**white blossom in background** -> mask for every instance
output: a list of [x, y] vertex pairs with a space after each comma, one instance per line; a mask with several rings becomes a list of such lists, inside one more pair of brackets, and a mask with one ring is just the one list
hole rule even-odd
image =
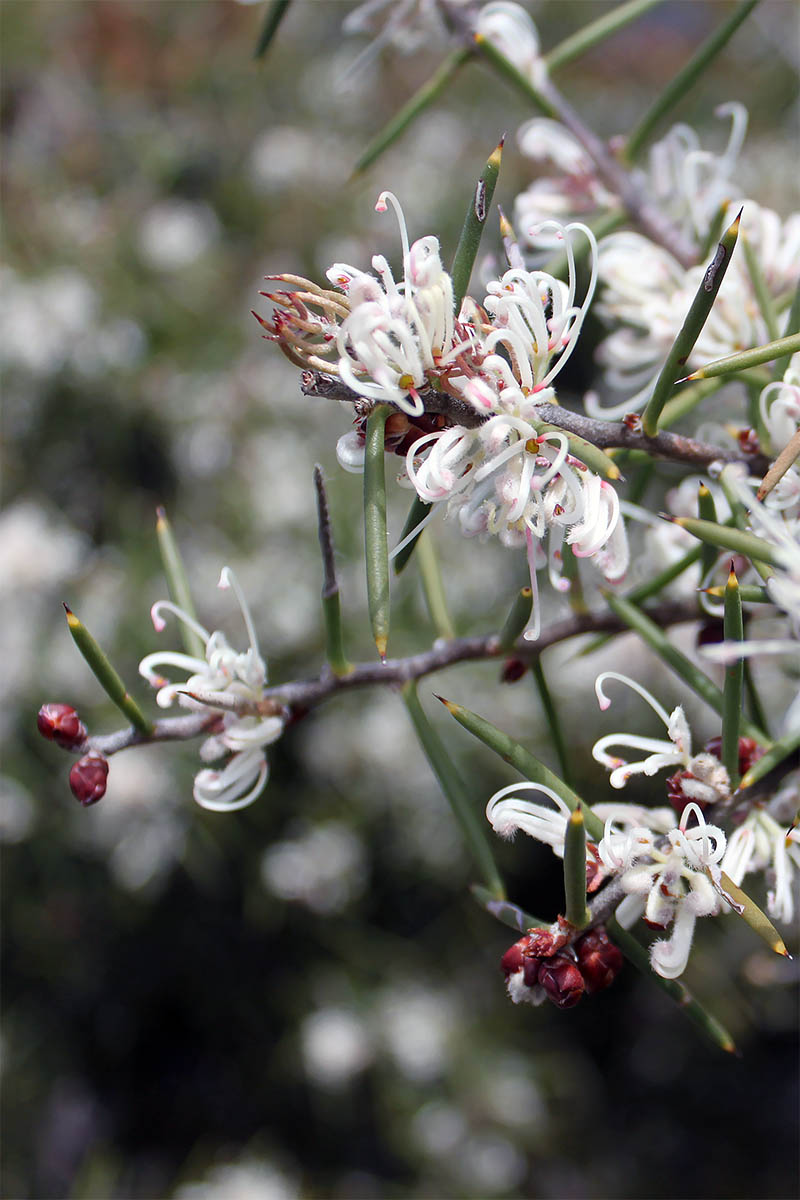
[[158, 270], [170, 271], [177, 270], [190, 266], [209, 250], [219, 237], [219, 222], [212, 208], [205, 204], [195, 202], [172, 200], [164, 200], [155, 204], [145, 212], [139, 224], [137, 238], [139, 253], [146, 264]]
[[275, 842], [268, 847], [261, 860], [261, 876], [263, 884], [280, 899], [302, 902], [316, 914], [325, 915], [341, 912], [363, 892], [367, 879], [366, 857], [363, 843], [349, 827], [340, 822], [330, 821], [315, 827], [300, 837]]
[[[201, 639], [205, 647], [205, 660], [183, 652], [154, 652], [140, 662], [139, 671], [158, 690], [156, 700], [160, 707], [169, 707], [177, 698], [186, 708], [220, 714], [215, 729], [200, 747], [201, 760], [212, 763], [226, 758], [223, 767], [205, 767], [195, 778], [193, 793], [197, 804], [212, 811], [233, 811], [247, 806], [257, 798], [267, 783], [268, 767], [264, 747], [278, 739], [283, 731], [283, 719], [276, 715], [261, 715], [259, 708], [267, 678], [265, 663], [260, 654], [250, 611], [233, 572], [226, 566], [220, 576], [219, 587], [233, 588], [240, 606], [249, 641], [249, 648], [240, 654], [231, 648], [221, 630], [210, 633], [186, 612], [169, 601], [158, 601], [151, 610], [154, 626], [159, 633], [166, 626], [161, 612], [172, 613]], [[172, 684], [159, 674], [162, 667], [173, 667], [190, 672], [188, 680]]]
[[[658, 372], [681, 326], [708, 267], [705, 261], [685, 271], [669, 252], [636, 232], [625, 231], [607, 236], [599, 244], [599, 277], [603, 291], [595, 310], [613, 330], [596, 351], [609, 388], [626, 392], [626, 399], [618, 404], [602, 405], [593, 393], [586, 395], [586, 412], [593, 417], [616, 418], [645, 406]], [[771, 340], [759, 306], [743, 253], [736, 249], [712, 309], [687, 361], [687, 371], [719, 358]], [[792, 294], [800, 278], [800, 213], [783, 220], [777, 214], [748, 200], [744, 204], [742, 231], [752, 243], [774, 305], [779, 329], [784, 327]]]
[[481, 8], [476, 27], [476, 35], [492, 43], [530, 83], [539, 87], [547, 77], [547, 68], [541, 53], [538, 31], [529, 14], [521, 5], [503, 0], [494, 0]]
[[246, 1156], [233, 1162], [217, 1164], [210, 1168], [203, 1180], [182, 1184], [175, 1193], [175, 1200], [299, 1200], [301, 1193], [299, 1183], [294, 1177], [266, 1159]]
[[[647, 167], [633, 170], [636, 182], [675, 226], [699, 247], [704, 245], [714, 222], [720, 218], [722, 210], [732, 207], [742, 194], [733, 177], [747, 128], [748, 114], [743, 105], [731, 101], [714, 109], [717, 118], [731, 118], [731, 129], [726, 147], [719, 154], [702, 148], [697, 133], [687, 124], [677, 124], [649, 150]], [[557, 173], [536, 178], [514, 201], [515, 221], [520, 238], [526, 240], [530, 226], [553, 214], [563, 219], [591, 217], [620, 206], [620, 199], [598, 179], [594, 162], [565, 126], [549, 118], [535, 118], [521, 127], [517, 136], [520, 151], [535, 162], [551, 164]]]
[[352, 1010], [335, 1006], [329, 1006], [310, 1013], [302, 1022], [300, 1030], [301, 1054], [307, 1075], [317, 1085], [327, 1089], [336, 1090], [346, 1087], [354, 1077], [363, 1071], [371, 1062], [373, 1055], [372, 1039], [366, 1023]]

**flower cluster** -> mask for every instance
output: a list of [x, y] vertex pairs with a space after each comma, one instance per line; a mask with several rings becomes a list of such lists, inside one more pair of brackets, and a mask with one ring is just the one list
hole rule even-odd
[[[188, 613], [169, 601], [158, 601], [151, 610], [153, 623], [158, 633], [166, 627], [162, 612], [172, 613], [204, 644], [205, 658], [181, 652], [156, 652], [148, 655], [140, 662], [139, 671], [158, 690], [156, 700], [160, 707], [169, 707], [176, 699], [185, 707], [217, 714], [210, 734], [200, 747], [201, 760], [209, 764], [225, 758], [224, 765], [202, 768], [195, 778], [193, 794], [198, 805], [213, 811], [233, 811], [247, 806], [260, 795], [268, 779], [268, 766], [264, 747], [280, 738], [283, 728], [283, 717], [262, 697], [267, 677], [265, 664], [260, 654], [251, 614], [234, 573], [225, 566], [218, 581], [221, 588], [233, 588], [240, 606], [249, 641], [249, 649], [240, 653], [232, 648], [221, 631], [209, 632]], [[159, 673], [162, 667], [174, 667], [191, 674], [182, 682], [169, 682]]]
[[[586, 840], [587, 893], [595, 892], [606, 879], [617, 878], [625, 896], [615, 912], [619, 923], [626, 928], [641, 917], [650, 928], [671, 929], [670, 937], [656, 940], [650, 950], [652, 969], [664, 978], [676, 978], [687, 965], [697, 918], [729, 911], [725, 890], [726, 877], [738, 885], [746, 875], [758, 872], [774, 883], [766, 898], [769, 914], [789, 922], [794, 912], [792, 889], [795, 869], [800, 867], [800, 829], [785, 826], [799, 798], [797, 785], [787, 787], [765, 807], [755, 807], [729, 838], [719, 826], [706, 822], [706, 810], [731, 797], [728, 773], [713, 750], [719, 750], [719, 739], [712, 740], [707, 751], [692, 755], [690, 730], [682, 709], [677, 706], [670, 715], [640, 684], [615, 672], [604, 672], [596, 680], [596, 692], [603, 710], [610, 704], [603, 685], [610, 679], [625, 683], [643, 698], [667, 726], [669, 741], [626, 734], [612, 734], [600, 739], [593, 748], [593, 757], [611, 770], [610, 783], [621, 789], [634, 774], [650, 776], [671, 765], [681, 768], [666, 782], [672, 808], [626, 803], [592, 805], [593, 814], [605, 823], [603, 836], [597, 844]], [[566, 802], [550, 788], [537, 783], [521, 783], [500, 789], [488, 802], [486, 814], [496, 834], [511, 838], [519, 829], [549, 846], [562, 858], [570, 812]], [[560, 923], [549, 931], [552, 936], [546, 944], [540, 938], [548, 931], [530, 930], [539, 940], [521, 940], [502, 960], [512, 998], [539, 1002], [544, 996], [539, 970], [541, 955], [564, 954], [570, 940]], [[574, 970], [561, 963], [558, 975], [565, 997], [580, 986]], [[621, 745], [649, 753], [640, 761], [629, 763], [608, 752], [608, 747]], [[745, 768], [757, 759], [760, 749], [749, 739], [741, 739], [740, 757]], [[541, 793], [554, 805], [530, 802], [519, 795], [527, 790]], [[557, 945], [551, 940], [558, 932], [560, 939]]]
[[[403, 215], [395, 196], [384, 191], [376, 205], [381, 212], [391, 205], [398, 216], [403, 250], [403, 279], [398, 283], [383, 255], [372, 258], [374, 275], [338, 262], [327, 273], [341, 296], [288, 276], [276, 277], [300, 285], [288, 293], [265, 293], [277, 308], [271, 321], [259, 318], [268, 335], [300, 366], [336, 374], [363, 403], [391, 403], [398, 411], [398, 429], [387, 431], [387, 446], [405, 454], [406, 469], [401, 481], [432, 505], [444, 503], [466, 536], [495, 535], [506, 545], [526, 549], [535, 596], [537, 570], [547, 563], [554, 586], [563, 592], [569, 585], [560, 572], [565, 541], [578, 557], [591, 558], [610, 582], [622, 579], [628, 564], [628, 546], [618, 498], [612, 485], [589, 469], [570, 445], [568, 434], [543, 430], [538, 405], [556, 400], [552, 384], [575, 347], [597, 279], [595, 238], [584, 225], [549, 223], [539, 231], [552, 244], [552, 234], [565, 241], [569, 272], [567, 283], [542, 271], [513, 267], [488, 284], [481, 305], [468, 296], [455, 315], [452, 281], [442, 265], [437, 238], [428, 235], [410, 245]], [[443, 419], [432, 421], [425, 409], [424, 394], [432, 390], [451, 397], [471, 419], [462, 424]], [[577, 303], [573, 235], [584, 234], [590, 243], [592, 270], [584, 301]], [[350, 471], [363, 467], [363, 415], [358, 414], [358, 428], [341, 439], [336, 450], [341, 464]], [[526, 636], [537, 636], [539, 609], [534, 603], [534, 621]]]

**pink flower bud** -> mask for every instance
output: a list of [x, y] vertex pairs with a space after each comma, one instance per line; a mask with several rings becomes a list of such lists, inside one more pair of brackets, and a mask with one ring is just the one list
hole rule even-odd
[[580, 970], [573, 960], [563, 955], [558, 955], [539, 963], [538, 982], [551, 1002], [561, 1009], [567, 1009], [578, 1003], [584, 991], [584, 980]]
[[85, 807], [92, 805], [101, 799], [105, 793], [109, 766], [108, 762], [103, 755], [95, 751], [90, 751], [75, 763], [70, 770], [69, 779], [70, 787], [74, 795], [81, 805]]
[[81, 744], [88, 737], [85, 725], [81, 722], [75, 709], [66, 704], [48, 703], [41, 707], [37, 716], [37, 726], [43, 737], [54, 741], [63, 748], [71, 749]]
[[614, 980], [624, 964], [623, 955], [618, 948], [609, 938], [603, 925], [590, 931], [574, 943], [574, 947], [587, 994], [592, 994], [609, 986]]

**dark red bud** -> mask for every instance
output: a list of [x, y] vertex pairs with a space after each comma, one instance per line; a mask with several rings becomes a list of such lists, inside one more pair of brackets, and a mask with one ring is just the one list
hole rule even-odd
[[704, 619], [699, 628], [696, 639], [696, 645], [701, 646], [720, 643], [724, 638], [724, 631], [723, 622], [720, 618], [713, 616], [709, 616]]
[[70, 749], [79, 745], [88, 737], [85, 725], [81, 722], [75, 709], [66, 704], [48, 703], [41, 707], [37, 716], [37, 726], [42, 736], [56, 742], [59, 746]]
[[598, 926], [575, 942], [574, 946], [587, 994], [592, 994], [609, 986], [622, 968], [624, 961], [622, 954], [618, 948], [609, 938], [603, 926]]
[[506, 660], [502, 667], [500, 679], [504, 683], [514, 683], [520, 680], [524, 676], [528, 669], [527, 664], [521, 659], [517, 657], [513, 657]]
[[[738, 768], [740, 776], [746, 774], [758, 759], [765, 753], [765, 749], [749, 737], [740, 737], [738, 748]], [[722, 736], [715, 736], [708, 741], [705, 747], [706, 751], [721, 759]]]
[[746, 454], [756, 454], [760, 453], [760, 442], [757, 434], [755, 430], [751, 428], [744, 428], [739, 431], [737, 437], [741, 450]]
[[543, 989], [550, 1000], [560, 1009], [567, 1009], [578, 1003], [584, 991], [584, 979], [578, 966], [572, 959], [565, 956], [558, 955], [539, 964], [538, 983]]
[[95, 751], [91, 751], [85, 755], [72, 766], [69, 776], [70, 787], [74, 795], [81, 805], [85, 807], [92, 805], [100, 800], [106, 792], [106, 787], [109, 765], [103, 755]]
[[501, 968], [507, 978], [524, 967], [524, 959], [521, 941], [517, 942], [509, 948], [501, 958]]

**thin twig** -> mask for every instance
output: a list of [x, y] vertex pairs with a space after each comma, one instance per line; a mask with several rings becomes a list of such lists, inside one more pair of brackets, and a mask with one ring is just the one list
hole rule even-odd
[[[341, 692], [377, 685], [399, 686], [462, 662], [499, 659], [510, 652], [502, 650], [499, 636], [493, 635], [455, 639], [446, 643], [438, 642], [430, 650], [401, 659], [388, 659], [383, 663], [372, 661], [355, 664], [347, 675], [338, 676], [326, 665], [315, 678], [287, 682], [265, 689], [262, 704], [268, 704], [273, 712], [276, 703], [286, 710], [287, 719], [303, 714]], [[203, 713], [164, 719], [155, 723], [150, 735], [142, 735], [130, 727], [110, 734], [93, 736], [78, 748], [80, 753], [95, 750], [107, 756], [131, 746], [165, 741], [186, 740], [208, 732], [220, 715]], [[550, 625], [535, 643], [521, 639], [513, 648], [513, 655], [527, 661], [534, 660], [551, 645], [588, 633], [614, 633], [628, 631], [628, 626], [611, 611], [571, 615]], [[666, 602], [647, 610], [652, 619], [662, 627], [694, 620], [697, 614], [694, 598], [688, 600]]]

